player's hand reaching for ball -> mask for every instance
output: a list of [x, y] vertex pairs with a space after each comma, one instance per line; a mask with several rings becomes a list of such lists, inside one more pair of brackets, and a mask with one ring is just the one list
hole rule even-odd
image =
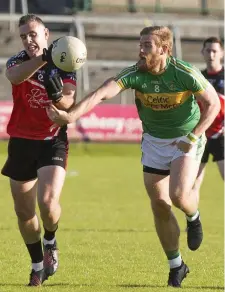
[[57, 39], [55, 40], [54, 40], [52, 44], [47, 48], [45, 48], [43, 49], [42, 60], [48, 63], [49, 64], [53, 64], [52, 55], [52, 51], [54, 44], [59, 40]]
[[[59, 126], [63, 126], [69, 123], [70, 123], [69, 114], [65, 111], [57, 109], [52, 103], [46, 110], [48, 116], [53, 122]], [[56, 125], [53, 125], [52, 128], [56, 127]]]
[[42, 60], [48, 63], [52, 63], [53, 62], [52, 59], [52, 52], [53, 44], [51, 44], [48, 49], [46, 48], [43, 49]]
[[45, 48], [43, 49], [42, 60], [48, 63], [49, 64], [53, 64], [52, 55], [52, 51], [54, 44], [57, 44], [55, 43], [59, 40], [57, 39], [55, 40], [54, 40], [52, 44], [47, 48]]

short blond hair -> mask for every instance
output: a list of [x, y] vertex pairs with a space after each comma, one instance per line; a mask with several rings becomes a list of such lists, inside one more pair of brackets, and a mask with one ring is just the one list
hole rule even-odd
[[152, 34], [150, 35], [156, 35], [158, 40], [159, 41], [155, 43], [159, 46], [163, 46], [166, 45], [168, 48], [168, 54], [170, 55], [172, 54], [173, 46], [173, 34], [171, 30], [166, 26], [148, 26], [150, 27], [146, 27], [140, 32], [140, 36]]

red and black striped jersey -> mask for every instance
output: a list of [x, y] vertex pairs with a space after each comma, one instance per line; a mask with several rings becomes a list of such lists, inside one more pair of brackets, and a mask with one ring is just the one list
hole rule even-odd
[[220, 111], [216, 118], [209, 128], [207, 129], [206, 134], [207, 138], [216, 138], [222, 134], [224, 130], [224, 98], [225, 100], [224, 91], [224, 66], [221, 71], [215, 73], [213, 72], [208, 72], [207, 70], [203, 70], [202, 73], [205, 77], [213, 86], [217, 92], [220, 99], [221, 107]]

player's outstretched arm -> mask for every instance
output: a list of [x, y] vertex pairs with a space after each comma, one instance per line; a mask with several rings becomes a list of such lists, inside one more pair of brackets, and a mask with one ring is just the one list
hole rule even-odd
[[220, 102], [218, 95], [213, 86], [209, 83], [207, 87], [204, 91], [195, 94], [196, 99], [200, 102], [202, 109], [200, 121], [192, 132], [198, 137], [202, 135], [209, 127], [212, 124], [219, 112], [221, 107]]
[[49, 109], [48, 108], [47, 113], [50, 119], [60, 126], [74, 122], [78, 119], [84, 114], [91, 110], [92, 109], [98, 104], [104, 100], [112, 98], [116, 96], [121, 90], [121, 89], [117, 83], [115, 82], [113, 78], [111, 78], [108, 80], [101, 86], [96, 90], [87, 95], [84, 99], [77, 104], [70, 108], [71, 109], [67, 112], [59, 110], [53, 105], [51, 105]]
[[42, 56], [38, 56], [23, 62], [7, 69], [6, 72], [6, 76], [9, 81], [13, 84], [17, 85], [23, 82], [28, 79], [40, 68], [47, 63], [46, 62], [42, 60]]

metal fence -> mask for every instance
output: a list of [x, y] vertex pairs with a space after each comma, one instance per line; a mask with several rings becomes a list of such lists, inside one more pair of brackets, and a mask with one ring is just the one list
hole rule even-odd
[[[98, 0], [66, 0], [62, 1], [58, 0], [58, 6], [67, 8], [67, 13], [76, 13], [80, 11], [92, 11], [105, 10], [109, 11], [121, 8], [128, 12], [134, 13], [139, 11], [154, 12], [160, 13], [165, 12], [171, 12], [182, 11], [186, 13], [196, 13], [200, 14], [205, 15], [211, 14], [215, 12], [219, 15], [223, 15], [224, 4], [222, 0], [206, 0], [192, 1], [186, 2], [175, 0], [168, 1], [156, 0], [144, 0], [140, 1], [134, 0], [111, 0], [106, 1]], [[20, 3], [20, 11], [24, 14], [29, 10], [28, 7], [32, 7], [34, 9], [40, 9], [43, 4], [42, 2], [34, 1], [34, 5], [32, 5], [32, 0], [29, 1], [25, 0], [9, 0], [9, 10], [12, 14], [16, 12], [16, 6], [18, 9], [18, 3]], [[32, 11], [32, 13], [42, 13], [39, 11]], [[45, 6], [46, 11], [48, 10]]]

